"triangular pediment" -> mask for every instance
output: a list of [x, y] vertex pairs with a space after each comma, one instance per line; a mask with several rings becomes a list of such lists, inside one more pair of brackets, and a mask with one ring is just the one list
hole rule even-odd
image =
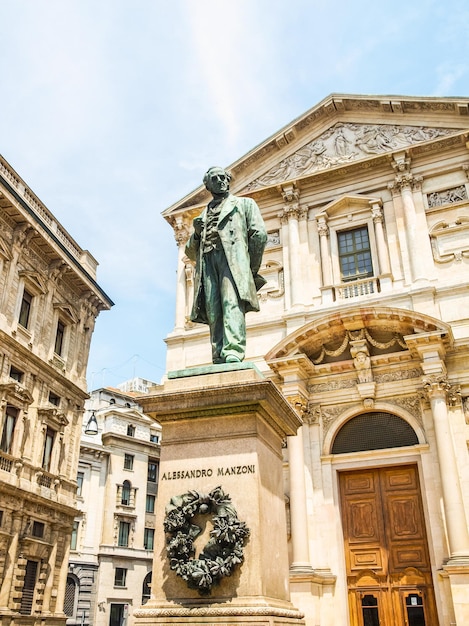
[[[265, 189], [277, 187], [284, 182], [323, 174], [330, 170], [359, 167], [370, 161], [376, 162], [399, 151], [425, 150], [430, 145], [437, 149], [439, 143], [459, 140], [459, 135], [469, 132], [469, 99], [401, 96], [379, 96], [332, 94], [258, 145], [227, 168], [232, 174], [231, 191], [235, 194], [244, 195], [255, 194]], [[163, 211], [163, 216], [171, 222], [181, 213], [195, 214], [210, 200], [210, 195], [202, 185]]]
[[379, 155], [405, 149], [416, 144], [430, 141], [450, 135], [458, 131], [457, 127], [453, 129], [422, 126], [413, 126], [390, 124], [376, 124], [346, 123], [338, 122], [291, 154], [281, 160], [275, 165], [256, 178], [244, 188], [243, 193], [278, 184], [337, 166]]

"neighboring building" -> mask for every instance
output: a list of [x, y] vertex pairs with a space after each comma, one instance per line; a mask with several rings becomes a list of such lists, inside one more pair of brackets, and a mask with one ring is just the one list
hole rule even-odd
[[[291, 601], [305, 612], [308, 626], [364, 625], [465, 626], [469, 623], [469, 425], [469, 98], [434, 98], [332, 95], [232, 164], [232, 193], [253, 197], [261, 208], [269, 234], [261, 272], [268, 282], [260, 291], [261, 312], [248, 314], [247, 359], [255, 362], [302, 414], [304, 422], [296, 437], [289, 437], [285, 454], [286, 494], [289, 508]], [[167, 338], [167, 370], [211, 363], [208, 327], [188, 322], [193, 286], [193, 267], [183, 250], [195, 218], [211, 198], [202, 186], [163, 213], [174, 229], [179, 251], [175, 329]]]
[[153, 553], [154, 515], [157, 490], [160, 449], [161, 427], [142, 413], [134, 398], [141, 395], [144, 387], [148, 388], [154, 384], [139, 378], [122, 385], [139, 391], [124, 391], [108, 387], [93, 391], [87, 403], [83, 422], [85, 430], [97, 430], [97, 435], [82, 433], [77, 479], [78, 489], [78, 505], [81, 512], [75, 520], [69, 564], [66, 606], [69, 625], [119, 626], [132, 624], [133, 609], [142, 605], [149, 597]]
[[0, 395], [0, 622], [6, 626], [64, 625], [66, 618], [63, 611], [71, 533], [76, 512], [76, 476], [84, 402], [87, 397], [85, 376], [91, 337], [97, 315], [113, 304], [96, 283], [96, 262], [87, 251], [82, 250], [4, 159], [0, 157]]

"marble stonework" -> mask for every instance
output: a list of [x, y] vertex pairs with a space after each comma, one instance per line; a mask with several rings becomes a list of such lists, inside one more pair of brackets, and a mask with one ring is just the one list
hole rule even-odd
[[[155, 549], [151, 600], [134, 615], [137, 624], [187, 624], [196, 616], [198, 623], [212, 623], [222, 617], [223, 623], [238, 624], [255, 622], [261, 624], [303, 624], [301, 613], [291, 604], [289, 592], [285, 510], [282, 483], [282, 441], [285, 436], [295, 434], [300, 424], [299, 418], [272, 383], [253, 369], [232, 369], [225, 365], [225, 371], [193, 377], [173, 378], [153, 394], [141, 399], [144, 412], [160, 422], [163, 429], [160, 465], [160, 476], [155, 528]], [[169, 569], [163, 527], [164, 509], [173, 497], [195, 490], [199, 493], [208, 493], [219, 485], [229, 495], [240, 520], [246, 523], [250, 531], [249, 539], [244, 548], [244, 562], [212, 589], [210, 595], [202, 597]], [[202, 547], [196, 541], [196, 551]], [[207, 529], [202, 544], [207, 540]]]
[[[406, 607], [391, 598], [390, 586], [395, 585], [397, 598], [408, 592], [396, 580], [426, 580], [425, 595], [435, 597], [425, 608], [434, 624], [469, 624], [467, 575], [469, 571], [469, 497], [468, 426], [469, 292], [469, 99], [332, 94], [229, 166], [234, 194], [251, 196], [261, 209], [269, 237], [260, 271], [269, 281], [259, 292], [260, 312], [247, 318], [247, 359], [269, 378], [302, 416], [303, 423], [296, 436], [287, 436], [283, 450], [290, 585], [293, 603], [304, 612], [307, 626], [357, 625], [360, 587], [371, 584], [367, 572], [350, 573], [348, 549], [343, 533], [342, 506], [339, 484], [341, 473], [408, 464], [417, 466], [431, 571], [421, 572], [411, 558], [412, 571], [372, 572], [372, 576], [403, 623]], [[207, 365], [211, 360], [207, 333], [203, 326], [188, 323], [193, 288], [192, 267], [183, 250], [193, 218], [207, 202], [207, 193], [200, 187], [164, 211], [163, 216], [174, 229], [178, 251], [175, 328], [166, 336], [168, 371]], [[412, 429], [419, 444], [332, 454], [336, 434], [353, 418], [369, 419], [378, 412], [398, 417]], [[344, 240], [365, 235], [367, 262], [346, 275]], [[354, 360], [361, 346], [365, 365]]]

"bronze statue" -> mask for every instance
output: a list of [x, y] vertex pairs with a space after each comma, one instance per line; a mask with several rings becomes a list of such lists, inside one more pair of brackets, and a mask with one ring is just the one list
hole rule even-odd
[[221, 167], [211, 167], [202, 180], [213, 198], [201, 215], [193, 220], [194, 230], [186, 246], [186, 255], [196, 263], [194, 298], [191, 321], [209, 324], [213, 363], [235, 363], [244, 360], [246, 339], [245, 312], [259, 310], [257, 292], [266, 282], [258, 273], [267, 239], [265, 227], [258, 205], [250, 198], [236, 197], [229, 192], [231, 175]]

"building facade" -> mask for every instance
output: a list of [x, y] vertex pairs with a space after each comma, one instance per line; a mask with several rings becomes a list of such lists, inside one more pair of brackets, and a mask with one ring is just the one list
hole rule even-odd
[[[285, 491], [289, 518], [290, 584], [293, 603], [304, 612], [307, 626], [361, 625], [462, 626], [469, 623], [469, 425], [469, 140], [469, 99], [331, 95], [229, 167], [233, 193], [252, 197], [261, 208], [269, 236], [260, 273], [268, 280], [260, 292], [261, 312], [247, 314], [248, 337], [246, 357], [277, 385], [302, 416], [303, 424], [296, 437], [289, 437], [285, 450]], [[175, 329], [167, 338], [167, 370], [176, 370], [211, 362], [208, 327], [189, 322], [193, 288], [193, 265], [183, 252], [193, 221], [211, 198], [202, 186], [163, 212], [174, 231], [179, 251]]]
[[147, 392], [151, 383], [142, 379], [135, 379], [118, 386], [123, 389], [106, 388], [93, 391], [86, 405], [77, 476], [77, 495], [79, 514], [75, 517], [69, 563], [65, 607], [69, 625], [130, 626], [133, 622], [133, 610], [146, 602], [150, 592], [154, 531], [154, 515], [157, 492], [161, 431], [161, 427], [143, 413], [134, 398]]
[[64, 625], [66, 618], [63, 610], [71, 536], [76, 510], [76, 477], [84, 403], [87, 396], [85, 375], [91, 338], [96, 318], [100, 311], [109, 309], [113, 304], [96, 282], [96, 262], [88, 251], [82, 250], [4, 159], [0, 158], [0, 396], [0, 622], [6, 626]]

